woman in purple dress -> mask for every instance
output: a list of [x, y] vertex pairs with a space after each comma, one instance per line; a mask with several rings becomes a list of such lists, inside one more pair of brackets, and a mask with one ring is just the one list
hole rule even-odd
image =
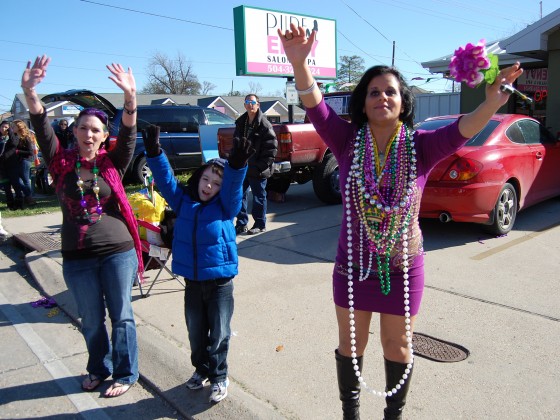
[[[433, 131], [413, 131], [414, 98], [400, 71], [388, 66], [375, 66], [366, 71], [353, 92], [350, 101], [351, 122], [342, 119], [325, 103], [307, 63], [308, 56], [316, 39], [316, 30], [307, 36], [304, 28], [292, 25], [285, 33], [278, 31], [286, 55], [293, 67], [296, 87], [310, 120], [338, 161], [343, 204], [343, 217], [333, 275], [333, 291], [339, 334], [339, 344], [335, 353], [339, 389], [344, 419], [359, 419], [359, 397], [362, 388], [386, 398], [385, 419], [400, 419], [409, 387], [413, 364], [412, 335], [423, 292], [424, 274], [422, 239], [418, 218], [421, 195], [431, 169], [441, 160], [457, 150], [484, 127], [495, 112], [508, 101], [509, 95], [500, 91], [500, 84], [514, 82], [522, 73], [519, 63], [501, 70], [495, 83], [486, 86], [486, 99], [479, 107], [449, 126]], [[371, 320], [373, 312], [380, 313], [380, 338], [384, 356], [386, 384], [385, 391], [375, 391], [368, 386], [362, 375], [363, 355], [367, 345]]]

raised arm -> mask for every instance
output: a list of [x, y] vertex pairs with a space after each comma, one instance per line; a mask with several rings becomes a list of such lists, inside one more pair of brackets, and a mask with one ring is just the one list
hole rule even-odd
[[464, 137], [471, 138], [484, 128], [494, 113], [496, 113], [500, 107], [507, 103], [510, 95], [501, 91], [500, 88], [502, 84], [512, 84], [523, 72], [518, 61], [512, 66], [502, 69], [497, 76], [493, 84], [487, 84], [485, 89], [486, 99], [475, 110], [461, 118], [459, 122], [459, 130]]
[[40, 84], [45, 77], [47, 72], [47, 67], [50, 62], [50, 58], [45, 55], [36, 58], [33, 64], [29, 61], [22, 75], [21, 84], [27, 103], [30, 115], [30, 119], [34, 129], [44, 159], [49, 164], [51, 159], [55, 154], [59, 146], [59, 142], [54, 132], [54, 130], [50, 124], [43, 106], [35, 90], [36, 86]]
[[293, 67], [296, 88], [303, 104], [307, 108], [312, 108], [318, 105], [322, 99], [322, 94], [318, 88], [307, 63], [307, 58], [311, 50], [316, 38], [316, 32], [314, 29], [308, 39], [306, 36], [305, 29], [301, 27], [297, 27], [292, 23], [289, 30], [284, 33], [278, 28], [278, 33], [287, 57]]
[[39, 84], [40, 84], [46, 75], [48, 65], [50, 62], [50, 58], [45, 55], [37, 57], [32, 66], [30, 60], [27, 64], [27, 66], [22, 76], [21, 84], [29, 110], [30, 114], [41, 114], [43, 111], [43, 107], [39, 98], [34, 88]]
[[119, 63], [113, 63], [105, 67], [113, 74], [108, 78], [111, 80], [124, 92], [124, 108], [122, 118], [122, 123], [128, 127], [132, 127], [136, 125], [137, 115], [136, 83], [131, 68], [129, 67], [127, 72]]

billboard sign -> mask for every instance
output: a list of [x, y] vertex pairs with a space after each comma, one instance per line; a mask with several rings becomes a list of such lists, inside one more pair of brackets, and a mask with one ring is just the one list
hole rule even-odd
[[291, 23], [304, 28], [308, 36], [314, 28], [317, 32], [316, 40], [308, 58], [308, 64], [314, 77], [318, 79], [335, 79], [337, 75], [336, 36], [336, 20], [286, 12], [242, 6], [233, 9], [234, 15], [235, 48], [236, 60], [236, 76], [268, 76], [293, 77], [293, 69], [286, 57], [277, 30], [279, 29], [283, 32], [290, 27]]

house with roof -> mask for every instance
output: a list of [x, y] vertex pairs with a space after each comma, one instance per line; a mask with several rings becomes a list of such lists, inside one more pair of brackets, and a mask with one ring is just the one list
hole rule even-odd
[[[499, 112], [531, 115], [538, 119], [554, 133], [560, 133], [560, 9], [557, 10], [528, 26], [521, 31], [508, 38], [486, 44], [488, 52], [498, 55], [500, 67], [506, 67], [519, 60], [524, 71], [523, 75], [516, 81], [515, 87], [533, 100], [532, 105], [516, 95], [512, 95], [509, 101]], [[472, 89], [463, 84], [460, 97], [460, 113], [468, 113], [475, 109], [484, 99], [484, 89], [480, 88]], [[452, 55], [448, 55], [437, 59], [422, 63], [423, 67], [428, 69], [432, 73], [439, 73], [449, 78], [449, 65]]]
[[[215, 109], [231, 117], [236, 119], [246, 111], [244, 107], [244, 96], [215, 96], [193, 95], [155, 94], [137, 94], [137, 105], [160, 105], [164, 106], [183, 105], [192, 105]], [[289, 109], [285, 99], [281, 97], [259, 97], [261, 110], [271, 123], [289, 122]], [[52, 122], [62, 118], [71, 118], [77, 116], [81, 108], [68, 101], [53, 102], [46, 106], [47, 115]], [[16, 94], [11, 109], [14, 119], [20, 119], [29, 123], [29, 114], [24, 94]], [[103, 97], [117, 108], [122, 107], [123, 98], [122, 93], [99, 93]], [[301, 107], [293, 106], [293, 115], [294, 121], [303, 121], [306, 113]], [[47, 94], [39, 94], [40, 99]]]

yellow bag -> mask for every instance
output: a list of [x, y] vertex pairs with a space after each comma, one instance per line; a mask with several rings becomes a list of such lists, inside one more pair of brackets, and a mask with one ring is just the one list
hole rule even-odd
[[134, 193], [129, 196], [128, 200], [137, 219], [147, 221], [153, 223], [158, 223], [162, 220], [166, 206], [166, 202], [160, 194], [155, 191], [153, 193], [154, 201], [150, 200], [146, 194], [141, 191], [141, 192]]
[[[152, 194], [154, 200], [150, 200], [146, 189], [139, 192], [131, 194], [128, 199], [136, 218], [150, 223], [158, 227], [164, 216], [164, 212], [167, 204], [161, 195], [155, 191]], [[139, 232], [140, 238], [146, 240], [157, 245], [162, 239], [156, 240], [149, 235], [144, 227], [139, 227]], [[153, 231], [148, 233], [153, 234]]]

